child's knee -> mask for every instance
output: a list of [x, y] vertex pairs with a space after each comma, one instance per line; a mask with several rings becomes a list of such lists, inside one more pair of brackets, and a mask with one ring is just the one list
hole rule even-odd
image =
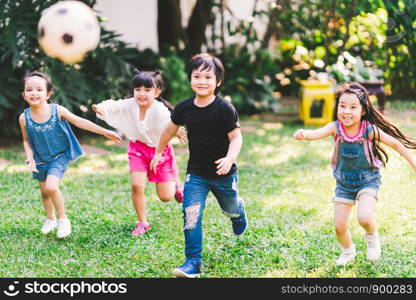
[[137, 183], [132, 183], [131, 188], [133, 193], [144, 194], [145, 189], [145, 185]]
[[184, 209], [185, 224], [183, 229], [186, 230], [190, 230], [195, 228], [197, 224], [200, 214], [200, 209], [201, 205], [199, 203], [187, 207], [185, 208]]
[[236, 197], [235, 200], [222, 202], [221, 206], [223, 214], [226, 216], [230, 218], [237, 218], [243, 215], [245, 210], [244, 205], [243, 199], [240, 197]]
[[[373, 212], [374, 206], [370, 205], [362, 205], [364, 206], [359, 206], [357, 212], [357, 218], [360, 225], [364, 227], [371, 226], [374, 222], [373, 216]], [[372, 196], [368, 195], [362, 195], [359, 197], [359, 201], [362, 202], [364, 201], [368, 203], [376, 202], [376, 198]]]
[[337, 234], [344, 234], [348, 229], [348, 222], [344, 220], [335, 220], [334, 225], [336, 233]]
[[173, 195], [166, 193], [159, 193], [158, 195], [159, 199], [163, 202], [169, 202], [173, 197]]
[[371, 213], [358, 213], [358, 214], [357, 218], [360, 225], [364, 227], [367, 227], [372, 225], [373, 223], [373, 218]]
[[41, 193], [41, 197], [43, 201], [45, 201], [49, 200], [50, 197], [47, 191], [46, 190], [42, 190]]
[[[45, 188], [45, 193], [47, 196], [45, 197], [48, 197], [52, 195], [53, 195], [59, 191], [59, 187], [58, 186], [53, 184], [49, 185], [47, 184]], [[43, 195], [42, 196], [43, 198]]]

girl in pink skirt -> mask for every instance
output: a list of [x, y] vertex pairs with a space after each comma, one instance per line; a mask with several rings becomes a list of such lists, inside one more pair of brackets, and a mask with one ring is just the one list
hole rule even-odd
[[[161, 134], [170, 119], [171, 105], [160, 97], [163, 87], [163, 80], [159, 71], [149, 72], [136, 72], [132, 82], [134, 97], [117, 101], [108, 100], [92, 106], [98, 117], [113, 127], [121, 131], [130, 141], [128, 148], [129, 167], [131, 174], [132, 188], [131, 197], [138, 219], [135, 229], [131, 232], [133, 236], [142, 235], [151, 229], [147, 220], [146, 211], [145, 184], [147, 180], [156, 184], [156, 189], [159, 199], [164, 202], [170, 201], [174, 197], [179, 202], [183, 202], [183, 194], [179, 178], [173, 149], [171, 144], [167, 145], [163, 151], [163, 162], [156, 172], [150, 170], [150, 163], [152, 159]], [[183, 132], [178, 135], [181, 141], [186, 140]]]

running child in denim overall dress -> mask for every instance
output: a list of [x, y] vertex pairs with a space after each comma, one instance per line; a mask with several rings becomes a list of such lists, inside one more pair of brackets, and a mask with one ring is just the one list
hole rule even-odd
[[381, 182], [379, 168], [385, 165], [388, 159], [386, 152], [379, 146], [380, 142], [394, 149], [406, 159], [416, 171], [416, 161], [407, 148], [416, 150], [416, 141], [402, 134], [399, 129], [392, 124], [373, 106], [369, 100], [368, 94], [364, 87], [358, 83], [352, 82], [341, 86], [337, 93], [335, 105], [335, 116], [337, 120], [317, 130], [307, 130], [299, 129], [294, 134], [294, 138], [298, 140], [317, 140], [329, 136], [333, 136], [335, 140], [335, 146], [331, 163], [336, 183], [334, 202], [335, 206], [334, 213], [334, 219], [336, 235], [342, 247], [342, 253], [335, 265], [344, 266], [355, 258], [356, 250], [348, 230], [348, 220], [353, 205], [358, 201], [357, 216], [359, 223], [366, 232], [365, 238], [367, 243], [366, 255], [368, 260], [378, 260], [381, 255], [380, 239], [373, 215], [377, 199], [377, 193]]
[[186, 125], [190, 152], [184, 189], [184, 201], [182, 210], [184, 219], [185, 252], [186, 260], [182, 265], [172, 271], [174, 276], [192, 278], [199, 276], [201, 272], [202, 254], [202, 218], [207, 196], [210, 191], [214, 194], [224, 214], [231, 219], [233, 232], [236, 236], [243, 234], [247, 226], [247, 220], [243, 200], [238, 195], [238, 185], [236, 160], [242, 145], [242, 139], [237, 113], [232, 105], [227, 101], [217, 96], [218, 90], [224, 79], [224, 69], [220, 60], [211, 54], [198, 54], [191, 59], [188, 66], [188, 78], [195, 96], [177, 104], [171, 116], [171, 120], [162, 134], [151, 165], [155, 170], [161, 158], [162, 150], [181, 125]]
[[[24, 77], [24, 90], [21, 95], [29, 105], [20, 116], [19, 120], [28, 167], [33, 174], [33, 178], [39, 181], [43, 203], [47, 218], [41, 230], [45, 235], [57, 228], [57, 238], [63, 238], [71, 234], [71, 224], [64, 210], [64, 200], [58, 185], [68, 167], [68, 163], [75, 160], [83, 154], [81, 147], [70, 127], [68, 121], [80, 128], [103, 135], [119, 143], [122, 139], [114, 132], [97, 125], [85, 119], [75, 116], [65, 108], [57, 104], [48, 104], [47, 100], [52, 96], [53, 86], [48, 75], [40, 72], [32, 72]], [[54, 215], [54, 208], [59, 216], [57, 221]]]
[[[145, 191], [146, 181], [154, 182], [159, 199], [163, 202], [167, 202], [174, 198], [180, 203], [183, 201], [183, 192], [179, 177], [173, 146], [169, 144], [163, 149], [163, 163], [157, 172], [153, 172], [150, 168], [150, 163], [153, 158], [160, 135], [169, 121], [173, 107], [165, 100], [160, 97], [164, 84], [160, 71], [136, 71], [132, 83], [134, 96], [128, 99], [114, 100], [107, 100], [92, 106], [98, 117], [111, 126], [122, 132], [130, 142], [128, 146], [128, 158], [131, 177], [131, 197], [138, 219], [132, 232], [132, 236], [143, 235], [152, 228], [147, 220]], [[181, 142], [186, 140], [184, 131], [180, 130], [177, 136]]]
[[365, 120], [361, 122], [360, 128], [357, 134], [353, 137], [348, 136], [343, 124], [340, 120], [333, 122], [336, 129], [335, 145], [331, 165], [336, 182], [335, 196], [334, 201], [350, 204], [354, 204], [355, 200], [366, 194], [377, 199], [377, 192], [381, 183], [379, 168], [384, 164], [375, 158], [372, 152], [372, 140], [369, 136], [373, 130], [369, 122]]

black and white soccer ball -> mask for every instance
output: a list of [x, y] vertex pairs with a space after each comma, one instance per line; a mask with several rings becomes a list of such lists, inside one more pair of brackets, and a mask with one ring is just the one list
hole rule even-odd
[[57, 58], [68, 64], [73, 64], [82, 60], [84, 56], [87, 52], [96, 48], [100, 39], [100, 26], [95, 13], [85, 4], [79, 1], [61, 1], [44, 10], [38, 24], [38, 37], [40, 45], [46, 54], [51, 57]]

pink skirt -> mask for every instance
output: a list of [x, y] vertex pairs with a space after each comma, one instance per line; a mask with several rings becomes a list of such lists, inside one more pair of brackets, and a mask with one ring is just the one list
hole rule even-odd
[[159, 163], [156, 169], [156, 173], [150, 170], [150, 164], [155, 152], [156, 147], [151, 147], [139, 141], [134, 142], [130, 141], [128, 148], [128, 155], [130, 172], [142, 172], [147, 173], [147, 176], [150, 182], [164, 182], [175, 181], [178, 176], [178, 172], [173, 148], [171, 144], [168, 144], [163, 151], [162, 155], [162, 159]]

